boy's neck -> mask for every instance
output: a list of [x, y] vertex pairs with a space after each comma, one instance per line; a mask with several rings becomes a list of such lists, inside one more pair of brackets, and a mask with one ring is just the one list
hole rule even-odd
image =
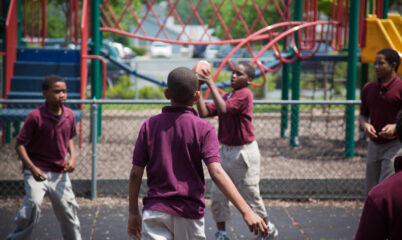
[[383, 85], [384, 84], [393, 79], [396, 77], [396, 73], [393, 71], [392, 73], [387, 76], [380, 79], [380, 81]]
[[57, 106], [51, 105], [47, 102], [46, 101], [46, 106], [49, 112], [54, 115], [58, 116], [61, 115], [63, 110], [62, 111], [62, 106], [56, 105]]

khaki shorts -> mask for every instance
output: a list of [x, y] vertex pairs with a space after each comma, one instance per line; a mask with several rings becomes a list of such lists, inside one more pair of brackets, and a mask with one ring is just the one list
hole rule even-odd
[[[257, 142], [253, 141], [252, 143], [239, 146], [230, 146], [222, 145], [220, 149], [221, 163], [223, 168], [231, 179], [239, 192], [255, 213], [264, 219], [267, 215], [263, 200], [260, 195], [259, 183], [260, 177], [260, 154]], [[230, 210], [228, 201], [224, 194], [223, 194], [214, 183], [211, 189], [211, 208], [213, 217], [216, 222], [224, 222], [230, 220]]]
[[164, 212], [149, 210], [144, 210], [142, 218], [142, 240], [171, 240], [175, 239], [192, 240], [206, 240], [204, 222], [204, 218], [198, 219], [189, 219], [172, 215]]

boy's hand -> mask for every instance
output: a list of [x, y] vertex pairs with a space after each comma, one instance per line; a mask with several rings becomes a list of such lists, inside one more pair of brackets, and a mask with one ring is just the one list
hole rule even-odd
[[371, 124], [367, 123], [363, 126], [363, 128], [364, 132], [367, 137], [372, 138], [376, 138], [378, 137], [375, 129]]
[[200, 74], [197, 74], [197, 77], [199, 82], [199, 86], [200, 86], [205, 83], [206, 84], [209, 86], [211, 86], [213, 83], [212, 78], [209, 76], [204, 76]]
[[129, 214], [128, 223], [128, 234], [130, 238], [135, 239], [140, 239], [141, 237], [141, 226], [142, 224], [141, 219], [141, 215], [139, 215]]
[[387, 124], [386, 126], [382, 128], [382, 129], [378, 134], [382, 137], [386, 138], [390, 138], [394, 136], [396, 125], [397, 124]]
[[68, 161], [67, 159], [64, 169], [65, 172], [73, 172], [75, 168], [76, 164], [76, 163], [75, 159], [71, 159], [71, 157]]
[[39, 182], [44, 181], [47, 179], [45, 175], [43, 174], [42, 170], [35, 166], [34, 166], [30, 169], [33, 176], [35, 180]]
[[266, 224], [263, 219], [256, 214], [251, 210], [248, 212], [243, 216], [244, 220], [249, 227], [250, 231], [250, 232], [254, 232], [255, 235], [260, 234], [260, 236], [264, 236], [262, 237], [268, 236], [268, 229]]

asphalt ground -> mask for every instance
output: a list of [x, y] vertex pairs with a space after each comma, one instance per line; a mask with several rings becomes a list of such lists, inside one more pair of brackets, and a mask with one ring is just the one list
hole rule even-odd
[[[269, 219], [273, 222], [279, 231], [278, 239], [287, 239], [291, 240], [306, 239], [318, 239], [322, 240], [337, 239], [353, 239], [357, 229], [363, 204], [363, 201], [323, 201], [311, 200], [303, 202], [298, 202], [274, 200], [265, 200], [265, 204], [269, 215]], [[127, 232], [128, 207], [127, 198], [98, 198], [94, 200], [82, 198], [76, 198], [80, 205], [79, 214], [81, 225], [81, 232], [83, 239], [97, 240], [106, 239], [129, 239]], [[34, 232], [34, 239], [53, 240], [58, 239], [62, 239], [57, 220], [54, 214], [49, 200], [45, 199], [40, 220]], [[7, 234], [14, 229], [13, 218], [22, 201], [22, 198], [12, 198], [10, 199], [0, 199], [0, 239], [6, 239]], [[250, 233], [238, 211], [232, 206], [231, 216], [231, 221], [227, 223], [227, 229], [230, 239], [254, 239], [254, 235]], [[211, 214], [210, 207], [210, 202], [207, 198], [207, 205], [205, 219], [205, 230], [207, 239], [215, 239], [214, 236], [216, 230], [214, 221]]]

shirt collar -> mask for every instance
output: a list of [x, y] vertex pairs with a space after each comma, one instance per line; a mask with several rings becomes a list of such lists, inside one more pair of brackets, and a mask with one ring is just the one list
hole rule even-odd
[[198, 112], [191, 106], [181, 105], [178, 105], [174, 106], [166, 106], [162, 108], [162, 113], [173, 112], [177, 112], [186, 113], [184, 112], [192, 113], [196, 116], [198, 116]]
[[59, 118], [61, 119], [57, 119], [56, 116], [55, 116], [51, 113], [49, 111], [46, 105], [46, 103], [45, 103], [40, 106], [40, 107], [42, 114], [43, 117], [49, 118], [54, 120], [58, 122], [62, 119], [63, 119], [65, 114], [64, 115], [65, 111], [65, 107], [63, 104], [62, 108], [63, 108], [61, 117]]
[[384, 94], [391, 86], [398, 78], [398, 76], [396, 76], [396, 77], [389, 81], [383, 84], [382, 84], [380, 80], [378, 78], [378, 83], [379, 83], [378, 87], [380, 91], [380, 94]]

